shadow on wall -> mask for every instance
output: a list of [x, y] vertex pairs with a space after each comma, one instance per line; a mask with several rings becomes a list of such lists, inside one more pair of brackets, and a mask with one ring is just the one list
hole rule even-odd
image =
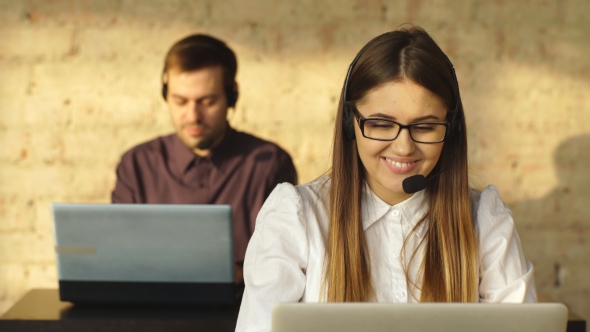
[[590, 256], [587, 249], [590, 244], [590, 134], [571, 138], [561, 143], [553, 154], [554, 162], [559, 182], [547, 195], [538, 199], [516, 202], [510, 206], [513, 213], [526, 255], [535, 265], [535, 278], [538, 291], [576, 308], [577, 313], [590, 319], [590, 284], [587, 279], [590, 274]]

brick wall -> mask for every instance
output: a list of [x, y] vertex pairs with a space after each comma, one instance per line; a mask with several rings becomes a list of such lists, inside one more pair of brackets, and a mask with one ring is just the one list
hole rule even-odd
[[505, 201], [512, 207], [526, 255], [536, 264], [537, 288], [590, 320], [590, 203], [590, 2], [585, 0], [451, 1], [324, 0], [256, 1], [173, 0], [167, 1], [111, 0], [93, 1], [56, 0], [0, 1], [0, 313], [32, 287], [57, 287], [49, 203], [54, 202], [108, 202], [114, 179], [114, 168], [122, 152], [135, 144], [172, 130], [166, 108], [159, 95], [161, 67], [164, 54], [173, 42], [192, 32], [210, 33], [227, 41], [239, 56], [240, 100], [230, 122], [237, 128], [273, 140], [291, 153], [304, 183], [327, 171], [335, 107], [346, 70], [357, 51], [370, 39], [407, 21], [425, 26], [451, 58], [457, 71], [467, 116], [473, 186], [481, 188], [492, 182], [499, 188]]

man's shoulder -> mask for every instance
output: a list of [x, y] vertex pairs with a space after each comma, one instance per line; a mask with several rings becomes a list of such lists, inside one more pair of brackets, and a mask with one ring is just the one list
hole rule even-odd
[[262, 152], [266, 152], [278, 156], [287, 156], [290, 158], [289, 154], [281, 147], [275, 143], [266, 140], [248, 133], [237, 131], [236, 130], [234, 139], [241, 147], [244, 151], [248, 151], [257, 154]]
[[274, 143], [255, 136], [251, 134], [236, 131], [232, 133], [231, 144], [232, 147], [227, 155], [229, 162], [234, 165], [241, 168], [246, 172], [249, 172], [251, 176], [255, 176], [252, 181], [258, 181], [265, 184], [271, 190], [278, 183], [284, 182], [297, 183], [297, 173], [292, 159], [288, 152], [287, 152], [278, 145]]
[[175, 134], [171, 134], [169, 135], [156, 137], [156, 138], [143, 142], [136, 145], [127, 150], [122, 156], [121, 160], [127, 160], [131, 159], [134, 160], [139, 158], [141, 159], [148, 158], [156, 156], [162, 156], [171, 144]]

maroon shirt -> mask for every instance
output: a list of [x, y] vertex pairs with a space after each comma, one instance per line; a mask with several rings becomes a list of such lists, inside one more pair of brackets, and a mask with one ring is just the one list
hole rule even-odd
[[296, 184], [297, 176], [295, 168], [289, 155], [277, 145], [229, 128], [227, 134], [219, 145], [212, 149], [211, 153], [205, 157], [198, 156], [183, 144], [176, 134], [160, 137], [132, 148], [123, 155], [117, 169], [117, 182], [111, 198], [113, 203], [189, 204], [231, 204], [233, 212], [235, 252], [235, 262], [243, 262], [247, 244], [253, 232], [257, 214], [265, 200], [278, 183], [287, 182]]

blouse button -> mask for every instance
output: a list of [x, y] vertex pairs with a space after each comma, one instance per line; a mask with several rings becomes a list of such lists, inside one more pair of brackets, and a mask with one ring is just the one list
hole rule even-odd
[[393, 213], [394, 216], [397, 217], [398, 217], [400, 213], [399, 212], [398, 210], [394, 210]]
[[405, 297], [405, 292], [401, 291], [397, 291], [395, 294], [395, 296], [399, 299], [401, 299]]

